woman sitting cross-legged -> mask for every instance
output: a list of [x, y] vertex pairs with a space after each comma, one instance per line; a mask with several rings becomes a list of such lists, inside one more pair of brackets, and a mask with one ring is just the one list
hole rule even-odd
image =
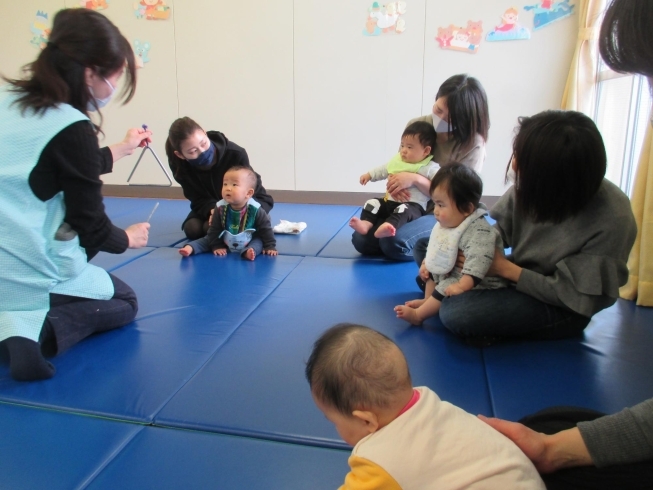
[[[606, 170], [606, 152], [600, 133], [592, 120], [581, 113], [569, 111], [547, 111], [531, 117], [521, 118], [507, 175], [515, 183], [500, 199], [490, 211], [506, 247], [512, 247], [512, 254], [507, 257], [496, 254], [489, 274], [509, 280], [514, 287], [486, 290], [475, 290], [443, 299], [439, 315], [445, 327], [463, 337], [486, 343], [499, 338], [557, 339], [579, 335], [597, 312], [614, 304], [628, 276], [626, 262], [636, 234], [636, 226], [628, 197], [616, 186], [604, 178]], [[416, 249], [416, 260], [422, 264], [423, 256], [418, 257]]]

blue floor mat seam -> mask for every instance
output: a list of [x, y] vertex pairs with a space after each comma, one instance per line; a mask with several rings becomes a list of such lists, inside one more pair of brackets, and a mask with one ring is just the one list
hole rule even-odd
[[316, 254], [315, 256], [318, 257], [321, 252], [329, 245], [344, 227], [349, 225], [348, 224], [350, 219], [359, 212], [361, 208], [359, 206], [349, 217], [345, 222], [334, 234], [324, 245]]
[[177, 394], [182, 389], [191, 381], [216, 354], [229, 340], [232, 336], [247, 320], [266, 299], [270, 296], [303, 261], [305, 257], [303, 257], [293, 268], [289, 270], [282, 280], [266, 295], [251, 308], [250, 311], [243, 319], [218, 345], [209, 355], [205, 361], [195, 370], [189, 375], [185, 382], [166, 399], [162, 403], [154, 412], [151, 416], [151, 424], [154, 426], [158, 426], [155, 421], [157, 416]]
[[483, 372], [485, 376], [487, 391], [488, 398], [489, 400], [492, 413], [487, 416], [496, 417], [496, 413], [495, 401], [492, 393], [487, 366], [485, 354], [485, 348], [480, 348], [482, 362]]
[[152, 426], [154, 422], [152, 418], [141, 419], [134, 417], [119, 417], [112, 413], [87, 410], [75, 408], [55, 407], [40, 403], [21, 403], [9, 400], [0, 400], [0, 405], [9, 405], [16, 406], [28, 409], [32, 409], [65, 414], [86, 417], [119, 423], [125, 423], [140, 426]]
[[125, 262], [107, 270], [107, 272], [112, 272], [117, 270], [141, 258], [145, 257], [151, 253], [155, 250], [161, 247], [152, 247], [152, 250], [149, 251], [143, 254], [133, 258]]
[[245, 429], [234, 429], [219, 427], [212, 430], [199, 429], [199, 428], [190, 426], [159, 424], [155, 423], [154, 427], [165, 429], [187, 430], [202, 433], [226, 435], [241, 437], [249, 439], [291, 444], [297, 446], [304, 446], [347, 451], [351, 451], [351, 447], [344, 442], [338, 443], [327, 441], [322, 441], [314, 438], [294, 436], [277, 433], [270, 433], [255, 431], [249, 431]]
[[76, 490], [83, 490], [87, 488], [122, 452], [134, 439], [145, 428], [142, 426], [136, 431], [119, 446], [101, 465], [90, 475], [78, 486]]

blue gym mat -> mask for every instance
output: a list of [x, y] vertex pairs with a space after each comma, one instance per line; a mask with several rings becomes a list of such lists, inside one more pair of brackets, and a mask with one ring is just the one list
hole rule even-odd
[[181, 229], [181, 225], [190, 211], [190, 205], [188, 201], [182, 200], [152, 199], [104, 198], [105, 209], [115, 226], [126, 228], [135, 223], [143, 222], [147, 220], [158, 201], [159, 205], [150, 220], [151, 227], [149, 234], [148, 247], [161, 247], [172, 246], [186, 238]]
[[632, 302], [618, 300], [617, 304], [595, 315], [587, 329], [583, 338], [544, 342], [514, 342], [499, 344], [485, 349], [485, 361], [490, 391], [496, 416], [516, 421], [524, 416], [553, 405], [576, 406], [590, 408], [607, 413], [613, 413], [653, 397], [653, 358], [650, 353], [653, 342], [653, 309], [638, 307]]
[[348, 471], [347, 459], [350, 452], [321, 448], [308, 447], [237, 437], [188, 431], [145, 427], [106, 467], [86, 488], [95, 490], [132, 489], [166, 489], [268, 490], [272, 489], [295, 490], [332, 490], [341, 486]]
[[254, 262], [244, 261], [237, 256], [217, 257], [207, 253], [183, 260], [174, 248], [160, 248], [113, 271], [136, 291], [139, 299], [139, 312], [135, 322], [123, 328], [92, 337], [52, 359], [58, 373], [52, 380], [24, 384], [11, 380], [7, 362], [0, 363], [0, 400], [148, 423], [154, 415], [193, 375], [211, 355], [300, 262], [302, 257], [260, 257]]
[[143, 426], [69, 414], [0, 403], [0, 487], [4, 489], [38, 490], [42, 489], [55, 490], [69, 490], [75, 488], [82, 488], [83, 483], [89, 480], [133, 438], [142, 430]]
[[[346, 223], [321, 251], [318, 255], [319, 257], [330, 258], [355, 259], [383, 259], [383, 256], [375, 257], [366, 257], [357, 252], [354, 248], [351, 241], [353, 232], [353, 229]], [[360, 214], [360, 209], [359, 207], [353, 215], [357, 215]]]
[[95, 265], [104, 269], [109, 272], [111, 272], [118, 268], [123, 266], [132, 261], [155, 250], [155, 248], [149, 247], [144, 247], [139, 249], [127, 249], [123, 254], [112, 254], [105, 252], [98, 253], [90, 262]]
[[298, 204], [276, 203], [273, 208], [270, 215], [273, 227], [279, 223], [281, 219], [292, 222], [306, 222], [307, 228], [298, 235], [275, 234], [279, 253], [287, 255], [316, 256], [329, 242], [340, 229], [347, 225], [349, 220], [355, 213], [359, 212], [359, 208], [353, 206], [335, 205]]
[[[156, 201], [161, 203], [152, 219], [149, 247], [120, 255], [100, 254], [92, 260], [133, 286], [140, 300], [137, 321], [121, 329], [92, 337], [52, 360], [58, 371], [52, 380], [24, 384], [10, 380], [6, 348], [0, 348], [0, 488], [37, 488], [334, 488], [341, 484], [347, 471], [345, 444], [314, 404], [303, 371], [313, 342], [328, 327], [339, 322], [356, 322], [376, 328], [397, 342], [408, 359], [415, 386], [427, 385], [445, 399], [474, 414], [494, 415], [514, 420], [550, 405], [579, 405], [611, 413], [653, 396], [653, 357], [653, 310], [622, 301], [596, 315], [582, 338], [547, 342], [506, 342], [482, 349], [471, 347], [447, 332], [436, 317], [419, 329], [395, 318], [392, 306], [420, 296], [414, 281], [417, 269], [414, 264], [362, 258], [353, 250], [348, 220], [361, 209], [351, 206], [277, 204], [272, 213], [273, 225], [280, 219], [308, 222], [308, 228], [300, 235], [277, 236], [281, 256], [245, 261], [233, 254], [220, 258], [207, 253], [182, 260], [176, 247], [184, 238], [179, 226], [189, 211], [188, 201], [106, 198], [110, 218], [120, 227], [147, 219]], [[86, 417], [79, 414], [107, 417], [119, 422]]]
[[475, 413], [492, 414], [480, 349], [470, 348], [438, 326], [435, 319], [424, 328], [415, 328], [394, 317], [393, 306], [416, 297], [415, 264], [314, 258], [306, 258], [234, 333], [203, 368], [172, 399], [154, 419], [157, 425], [181, 427], [329, 447], [346, 447], [334, 428], [314, 405], [303, 372], [312, 344], [326, 328], [340, 322], [352, 322], [371, 326], [395, 340], [407, 356], [415, 385], [428, 385], [444, 399]]

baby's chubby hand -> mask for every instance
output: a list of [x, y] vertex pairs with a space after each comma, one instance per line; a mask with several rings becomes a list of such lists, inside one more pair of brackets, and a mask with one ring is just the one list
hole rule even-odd
[[445, 289], [445, 296], [452, 296], [461, 294], [465, 292], [465, 290], [457, 283], [456, 283], [449, 286]]
[[424, 281], [428, 281], [430, 278], [430, 273], [426, 267], [425, 262], [426, 261], [423, 261], [419, 269], [419, 277]]
[[214, 256], [224, 256], [228, 253], [227, 249], [222, 248], [218, 248], [213, 251]]
[[366, 185], [371, 179], [371, 175], [368, 173], [364, 173], [366, 174], [361, 175], [359, 181], [361, 185]]
[[272, 256], [276, 256], [278, 255], [278, 251], [276, 250], [265, 250], [264, 249], [263, 254]]
[[183, 257], [187, 257], [193, 254], [193, 250], [191, 246], [189, 245], [185, 245], [185, 246], [180, 249], [179, 248], [179, 252]]

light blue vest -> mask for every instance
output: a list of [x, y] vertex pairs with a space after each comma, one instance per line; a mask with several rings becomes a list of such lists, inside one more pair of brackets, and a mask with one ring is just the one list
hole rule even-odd
[[29, 175], [36, 165], [43, 150], [50, 140], [63, 129], [75, 122], [87, 119], [85, 115], [70, 106], [63, 104], [38, 116], [29, 110], [22, 114], [15, 102], [15, 95], [2, 88], [0, 92], [0, 147], [3, 151], [0, 161], [0, 341], [13, 336], [21, 336], [37, 341], [49, 306], [49, 292], [94, 299], [110, 299], [114, 293], [113, 283], [106, 271], [87, 263], [85, 251], [80, 245], [76, 233], [69, 234], [67, 241], [55, 239], [55, 235], [64, 221], [65, 209], [62, 191], [47, 202], [40, 201], [33, 193], [28, 182]]

